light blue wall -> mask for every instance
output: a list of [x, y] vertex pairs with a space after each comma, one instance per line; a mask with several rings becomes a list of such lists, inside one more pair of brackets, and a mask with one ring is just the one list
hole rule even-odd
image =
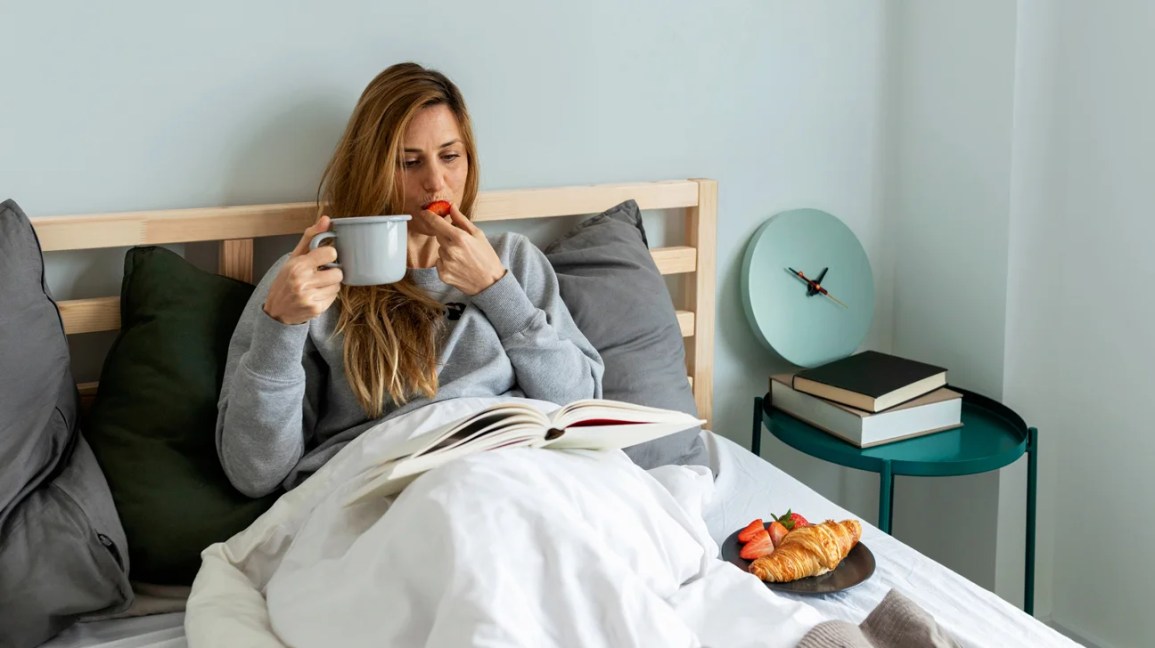
[[[887, 223], [895, 227], [894, 276], [895, 350], [939, 359], [951, 368], [953, 380], [996, 394], [1039, 429], [1036, 615], [1082, 640], [1101, 647], [1155, 645], [1155, 617], [1151, 616], [1149, 586], [1155, 570], [1145, 557], [1155, 537], [1155, 525], [1146, 514], [1155, 479], [1148, 467], [1155, 448], [1149, 416], [1155, 343], [1144, 327], [1155, 317], [1152, 203], [1155, 171], [1155, 87], [1148, 63], [1154, 55], [1155, 4], [1138, 0], [1094, 4], [1073, 0], [919, 1], [892, 4], [893, 56], [888, 143]], [[915, 490], [915, 499], [939, 509], [905, 530], [895, 521], [896, 534], [935, 558], [968, 546], [971, 553], [943, 561], [1017, 603], [1022, 595], [1025, 472], [1022, 461], [999, 472]], [[1110, 533], [1089, 518], [1120, 521]]]
[[[778, 210], [804, 206], [820, 207], [846, 219], [876, 259], [881, 245], [878, 169], [883, 8], [877, 3], [844, 2], [523, 2], [212, 1], [194, 3], [50, 1], [2, 4], [6, 52], [0, 64], [4, 101], [0, 103], [0, 195], [16, 198], [32, 216], [304, 200], [314, 197], [318, 176], [357, 96], [372, 76], [391, 63], [410, 59], [441, 69], [458, 83], [470, 104], [480, 145], [483, 189], [510, 188], [710, 176], [719, 181], [718, 296], [714, 410], [718, 431], [748, 444], [752, 397], [765, 391], [768, 374], [786, 367], [758, 345], [746, 324], [736, 292], [742, 247], [758, 224]], [[118, 251], [52, 260], [51, 275], [59, 297], [78, 297], [115, 292], [122, 254]], [[814, 463], [816, 480], [836, 489], [838, 472]], [[889, 306], [880, 302], [874, 341], [889, 327]]]
[[[1020, 0], [1020, 31], [1027, 35], [1020, 48], [1023, 82], [1016, 103], [1014, 195], [1008, 287], [1005, 398], [1019, 409], [1031, 412], [1040, 429], [1040, 586], [1046, 591], [1055, 623], [1102, 648], [1155, 645], [1155, 625], [1149, 585], [1155, 577], [1155, 565], [1147, 558], [1155, 541], [1155, 523], [1150, 514], [1155, 475], [1150, 468], [1155, 449], [1151, 415], [1155, 338], [1147, 331], [1155, 316], [1152, 206], [1155, 202], [1155, 80], [1148, 65], [1155, 57], [1155, 4], [1138, 0], [1093, 4], [1072, 0]], [[1108, 528], [1083, 522], [1089, 516], [1120, 522]]]
[[[886, 216], [894, 270], [894, 352], [949, 368], [949, 382], [1000, 399], [1003, 365], [1015, 70], [1016, 4], [998, 0], [979, 0], [963, 3], [945, 0], [893, 3], [890, 69]], [[1000, 496], [1000, 472], [961, 477], [900, 479], [896, 486], [894, 531], [898, 537], [1017, 604], [1022, 603], [1022, 551], [998, 565]], [[1022, 513], [1004, 525], [1023, 537]], [[999, 581], [999, 573], [1016, 575]]]

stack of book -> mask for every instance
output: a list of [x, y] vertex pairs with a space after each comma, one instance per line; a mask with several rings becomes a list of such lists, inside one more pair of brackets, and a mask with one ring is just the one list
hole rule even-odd
[[875, 351], [866, 351], [830, 363], [795, 373], [772, 376], [770, 381], [771, 403], [773, 407], [857, 446], [864, 448], [960, 427], [962, 395], [945, 387], [947, 369]]

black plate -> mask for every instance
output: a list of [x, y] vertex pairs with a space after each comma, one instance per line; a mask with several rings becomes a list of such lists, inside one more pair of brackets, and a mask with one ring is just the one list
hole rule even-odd
[[[764, 582], [769, 589], [801, 594], [824, 594], [842, 591], [864, 582], [873, 574], [876, 565], [873, 553], [860, 541], [835, 569], [823, 575], [782, 583]], [[731, 534], [723, 543], [721, 549], [722, 558], [747, 572], [751, 562], [740, 557], [741, 544], [737, 537], [740, 530]]]

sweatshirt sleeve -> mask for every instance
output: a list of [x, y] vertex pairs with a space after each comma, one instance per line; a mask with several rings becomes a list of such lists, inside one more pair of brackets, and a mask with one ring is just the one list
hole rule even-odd
[[275, 490], [301, 458], [305, 445], [306, 434], [311, 432], [316, 420], [316, 396], [324, 373], [317, 370], [307, 372], [306, 368], [317, 364], [316, 351], [309, 352], [308, 334], [310, 324], [285, 325], [268, 316], [262, 308], [270, 285], [286, 259], [282, 258], [268, 272], [255, 290], [237, 325], [230, 343], [219, 401], [216, 434], [217, 451], [223, 468], [231, 483], [241, 492], [252, 497], [262, 496]]
[[604, 368], [600, 356], [577, 327], [561, 297], [556, 275], [544, 254], [522, 235], [506, 234], [513, 238], [506, 274], [491, 286], [473, 297], [473, 302], [486, 316], [495, 329], [513, 366], [519, 388], [527, 397], [562, 404], [581, 399], [600, 398], [602, 394], [601, 380]]

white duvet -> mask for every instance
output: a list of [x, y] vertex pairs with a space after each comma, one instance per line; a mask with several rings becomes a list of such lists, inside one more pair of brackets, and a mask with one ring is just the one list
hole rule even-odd
[[[701, 516], [713, 493], [713, 481], [706, 469], [677, 467], [641, 471], [620, 452], [503, 449], [466, 458], [423, 475], [394, 500], [370, 499], [344, 506], [379, 454], [394, 444], [495, 402], [491, 399], [462, 399], [424, 408], [371, 429], [347, 447], [314, 476], [287, 495], [243, 533], [206, 549], [187, 609], [185, 624], [190, 646], [727, 646], [794, 646], [822, 616], [805, 603], [774, 596], [759, 581], [715, 557], [718, 551]], [[545, 410], [553, 405], [527, 400]]]

